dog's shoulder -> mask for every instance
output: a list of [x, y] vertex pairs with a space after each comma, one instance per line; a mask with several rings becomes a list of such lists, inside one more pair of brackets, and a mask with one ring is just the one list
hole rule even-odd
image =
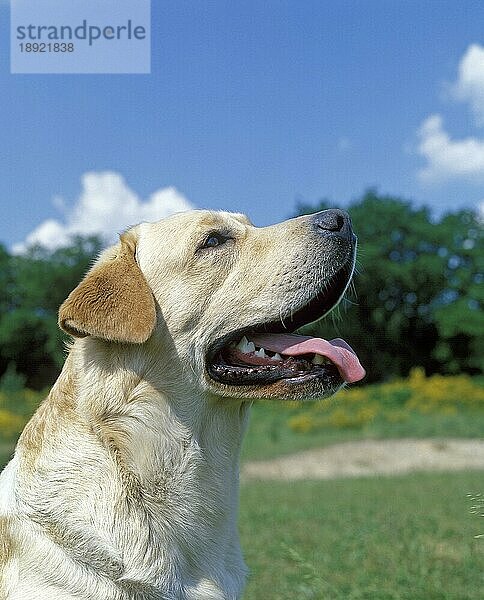
[[34, 464], [45, 444], [51, 442], [55, 439], [57, 431], [61, 431], [65, 424], [73, 415], [75, 406], [75, 396], [76, 392], [75, 379], [72, 372], [70, 357], [68, 357], [61, 374], [48, 395], [38, 408], [23, 430], [18, 442], [18, 447], [21, 451], [24, 461]]
[[6, 589], [9, 582], [7, 580], [7, 565], [15, 555], [15, 532], [16, 528], [13, 522], [15, 518], [14, 511], [14, 490], [17, 464], [18, 460], [14, 457], [0, 475], [0, 599], [5, 597], [1, 594], [6, 594]]

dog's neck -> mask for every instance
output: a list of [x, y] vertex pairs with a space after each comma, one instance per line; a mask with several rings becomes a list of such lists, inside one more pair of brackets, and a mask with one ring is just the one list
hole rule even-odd
[[[172, 385], [172, 380], [180, 381], [180, 373], [163, 375], [151, 378], [149, 365], [141, 365], [137, 373], [131, 366], [138, 361], [132, 354], [127, 362], [132, 370], [117, 367], [111, 372], [109, 363], [85, 362], [85, 356], [107, 356], [106, 350], [97, 354], [91, 345], [99, 342], [79, 341], [69, 359], [73, 364], [75, 375], [84, 377], [92, 384], [78, 386], [78, 390], [86, 390], [84, 397], [78, 395], [78, 410], [84, 413], [86, 420], [110, 457], [110, 476], [126, 496], [124, 520], [126, 528], [133, 528], [141, 542], [133, 545], [132, 534], [127, 541], [121, 531], [118, 537], [128, 542], [123, 552], [130, 563], [124, 576], [125, 580], [138, 580], [157, 586], [171, 584], [164, 580], [167, 573], [179, 571], [174, 578], [195, 591], [186, 598], [236, 598], [243, 584], [245, 569], [241, 556], [237, 527], [240, 446], [248, 422], [249, 403], [213, 398], [193, 389], [189, 394]], [[111, 511], [119, 498], [106, 496], [104, 510]], [[102, 382], [102, 389], [95, 389], [95, 382]], [[115, 385], [109, 386], [110, 377], [116, 379]], [[90, 344], [89, 353], [83, 351], [86, 344]], [[131, 354], [137, 350], [126, 348]]]

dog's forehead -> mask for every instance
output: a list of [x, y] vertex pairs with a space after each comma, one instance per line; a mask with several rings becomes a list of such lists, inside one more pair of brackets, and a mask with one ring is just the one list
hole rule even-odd
[[193, 211], [199, 213], [193, 217], [193, 229], [200, 231], [207, 231], [211, 229], [231, 229], [235, 232], [244, 230], [248, 227], [254, 227], [245, 214], [222, 211]]
[[253, 227], [249, 219], [244, 215], [240, 213], [232, 213], [223, 211], [193, 210], [174, 214], [170, 216], [153, 223], [142, 223], [139, 227], [141, 241], [147, 238], [151, 240], [160, 239], [166, 239], [167, 234], [168, 236], [176, 235], [178, 240], [185, 238], [189, 239], [200, 232], [209, 232], [212, 230], [224, 229], [243, 232], [247, 227]]

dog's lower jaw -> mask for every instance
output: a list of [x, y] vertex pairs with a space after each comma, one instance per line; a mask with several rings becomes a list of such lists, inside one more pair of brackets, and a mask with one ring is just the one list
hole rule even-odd
[[[16, 493], [24, 506], [29, 506], [29, 513], [22, 516], [32, 533], [38, 526], [55, 550], [51, 562], [31, 547], [31, 555], [39, 555], [38, 565], [20, 574], [26, 584], [30, 575], [35, 581], [56, 582], [67, 598], [75, 597], [86, 600], [150, 600], [161, 597], [170, 600], [236, 600], [241, 597], [246, 574], [237, 531], [239, 452], [248, 417], [248, 405], [234, 402], [226, 403], [203, 397], [180, 398], [163, 394], [147, 380], [117, 366], [117, 390], [123, 380], [123, 397], [110, 397], [110, 402], [102, 402], [110, 394], [105, 382], [110, 380], [103, 364], [85, 361], [84, 348], [94, 340], [78, 340], [66, 364], [63, 372], [46, 403], [51, 415], [49, 431], [27, 429], [18, 447], [35, 440], [38, 445], [37, 468], [21, 464], [20, 469], [29, 469], [29, 485], [23, 487], [19, 476]], [[88, 382], [103, 382], [102, 386], [80, 384], [78, 389], [88, 390], [86, 396], [77, 395], [75, 407], [65, 399], [74, 372], [78, 378], [81, 371]], [[59, 550], [71, 567], [69, 578], [60, 576]], [[45, 471], [43, 466], [52, 464], [64, 475]], [[68, 421], [62, 418], [62, 409], [71, 411]], [[74, 430], [68, 424], [73, 420], [83, 425]], [[43, 452], [50, 452], [50, 460], [43, 461]], [[41, 592], [36, 589], [36, 599], [45, 600]], [[85, 373], [79, 367], [79, 360], [84, 364]]]

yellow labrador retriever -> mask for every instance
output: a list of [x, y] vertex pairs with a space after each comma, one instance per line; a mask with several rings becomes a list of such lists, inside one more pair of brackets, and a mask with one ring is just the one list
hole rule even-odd
[[348, 215], [340, 210], [330, 210], [257, 229], [243, 215], [220, 212], [197, 211], [178, 214], [153, 224], [143, 223], [121, 235], [119, 243], [105, 251], [60, 308], [59, 325], [75, 338], [62, 372], [49, 395], [23, 431], [13, 458], [0, 477], [0, 599], [7, 600], [223, 600], [241, 598], [246, 573], [237, 532], [239, 452], [251, 402], [255, 398], [306, 400], [328, 397], [346, 382], [358, 381], [365, 374], [355, 355], [342, 339], [329, 341], [293, 334], [297, 328], [326, 314], [340, 301], [353, 273], [356, 241]]

